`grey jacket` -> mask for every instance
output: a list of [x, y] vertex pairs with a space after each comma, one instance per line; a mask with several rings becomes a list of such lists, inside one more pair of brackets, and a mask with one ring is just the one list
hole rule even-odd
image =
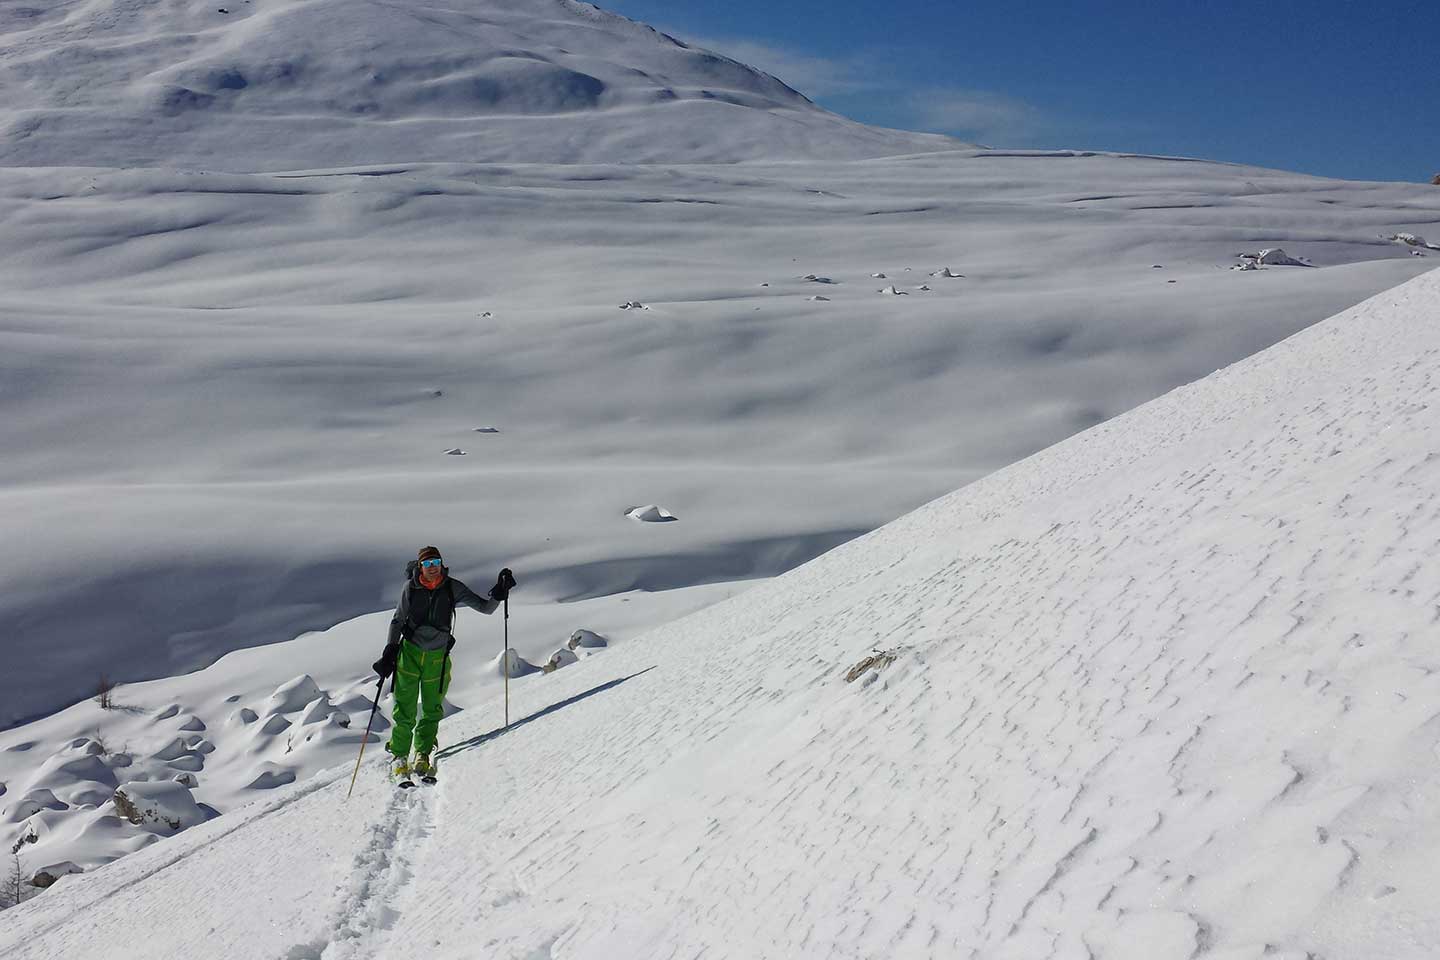
[[452, 638], [453, 616], [456, 605], [465, 605], [489, 615], [498, 608], [499, 602], [491, 597], [478, 595], [460, 581], [448, 576], [448, 567], [441, 567], [445, 577], [434, 590], [427, 589], [419, 582], [419, 566], [417, 561], [411, 561], [407, 567], [408, 581], [403, 589], [389, 629], [388, 644], [398, 643], [402, 636], [421, 649], [431, 651], [444, 649]]

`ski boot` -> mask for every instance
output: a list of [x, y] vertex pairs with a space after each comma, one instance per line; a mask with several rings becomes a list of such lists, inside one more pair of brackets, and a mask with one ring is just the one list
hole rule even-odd
[[432, 785], [436, 782], [436, 768], [428, 753], [417, 754], [413, 767], [413, 773], [420, 778], [421, 782]]
[[399, 788], [406, 789], [414, 786], [411, 776], [412, 769], [407, 756], [392, 756], [390, 767], [390, 778]]

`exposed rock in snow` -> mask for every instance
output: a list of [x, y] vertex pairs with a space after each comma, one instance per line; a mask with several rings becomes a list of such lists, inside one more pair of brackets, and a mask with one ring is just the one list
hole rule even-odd
[[567, 644], [569, 650], [574, 650], [578, 648], [604, 648], [608, 646], [608, 640], [601, 635], [590, 630], [581, 628], [574, 631]]
[[876, 272], [869, 275], [873, 278], [880, 279], [886, 279], [887, 277], [885, 273], [881, 272]]
[[126, 782], [115, 790], [114, 801], [117, 814], [129, 822], [163, 834], [178, 832], [207, 820], [205, 812], [197, 805], [191, 792], [185, 785], [172, 780]]
[[1238, 255], [1243, 259], [1251, 261], [1263, 266], [1314, 266], [1309, 262], [1303, 259], [1291, 258], [1282, 248], [1265, 248], [1254, 254], [1244, 253]]
[[877, 291], [878, 293], [888, 295], [909, 295], [907, 291], [900, 290], [892, 284]]
[[497, 427], [491, 426], [482, 426], [473, 428], [472, 432], [487, 434], [497, 434], [501, 432]]
[[928, 276], [942, 278], [964, 278], [963, 275], [955, 273], [948, 266], [931, 273]]
[[1248, 271], [1254, 271], [1260, 269], [1254, 259], [1248, 259], [1231, 266], [1231, 270]]
[[649, 310], [649, 307], [638, 301], [628, 301], [619, 305], [619, 309], [624, 310], [632, 310], [634, 309]]
[[449, 448], [444, 451], [445, 455], [456, 456], [464, 456], [468, 454], [466, 450], [456, 447], [454, 448]]
[[804, 281], [823, 284], [836, 284], [836, 281], [828, 277], [818, 276], [811, 273], [800, 278]]
[[677, 521], [677, 517], [661, 506], [652, 504], [628, 508], [625, 512], [625, 516], [633, 520], [650, 523]]
[[1404, 232], [1399, 232], [1384, 238], [1391, 241], [1396, 242], [1413, 247], [1419, 247], [1434, 250], [1440, 250], [1440, 246], [1435, 245], [1426, 241], [1424, 237], [1412, 233]]
[[929, 286], [925, 284], [921, 284], [917, 289], [918, 291], [927, 292], [931, 290]]
[[564, 666], [578, 662], [578, 656], [569, 648], [560, 648], [553, 652], [542, 668], [545, 673], [551, 673]]
[[79, 874], [84, 872], [82, 868], [71, 861], [63, 861], [44, 866], [31, 877], [30, 884], [34, 887], [40, 889], [47, 889], [52, 886], [63, 876]]
[[844, 680], [848, 683], [864, 677], [866, 684], [873, 681], [879, 673], [891, 664], [898, 658], [901, 651], [897, 650], [877, 651], [865, 657], [846, 672]]

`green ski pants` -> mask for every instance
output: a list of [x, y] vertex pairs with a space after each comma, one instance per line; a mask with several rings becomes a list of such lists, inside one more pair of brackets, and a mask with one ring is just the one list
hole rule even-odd
[[[426, 652], [406, 639], [401, 645], [394, 682], [393, 718], [394, 724], [388, 748], [392, 756], [409, 756], [412, 743], [417, 754], [429, 754], [435, 746], [439, 723], [443, 715], [443, 698], [450, 684], [451, 672], [445, 649]], [[417, 723], [417, 700], [421, 706]]]

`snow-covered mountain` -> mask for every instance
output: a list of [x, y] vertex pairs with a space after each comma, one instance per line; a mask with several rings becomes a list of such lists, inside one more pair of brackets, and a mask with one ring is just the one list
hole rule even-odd
[[823, 110], [774, 77], [590, 5], [564, 0], [59, 0], [41, 5], [0, 5], [0, 165], [166, 166], [248, 172], [380, 163], [447, 162], [670, 162], [869, 157], [963, 147], [950, 138], [867, 127]]
[[[433, 791], [395, 792], [372, 761], [349, 802], [342, 767], [86, 875], [70, 876], [0, 921], [0, 950], [7, 958], [216, 957], [666, 957], [887, 957], [1422, 960], [1440, 943], [1433, 893], [1440, 878], [1437, 615], [1440, 610], [1440, 459], [1433, 411], [1440, 398], [1440, 272], [1430, 272], [1245, 360], [997, 472], [763, 585], [553, 674], [512, 683], [513, 726], [503, 733], [495, 697], [449, 719], [441, 782]], [[851, 670], [878, 653], [887, 665]]]

